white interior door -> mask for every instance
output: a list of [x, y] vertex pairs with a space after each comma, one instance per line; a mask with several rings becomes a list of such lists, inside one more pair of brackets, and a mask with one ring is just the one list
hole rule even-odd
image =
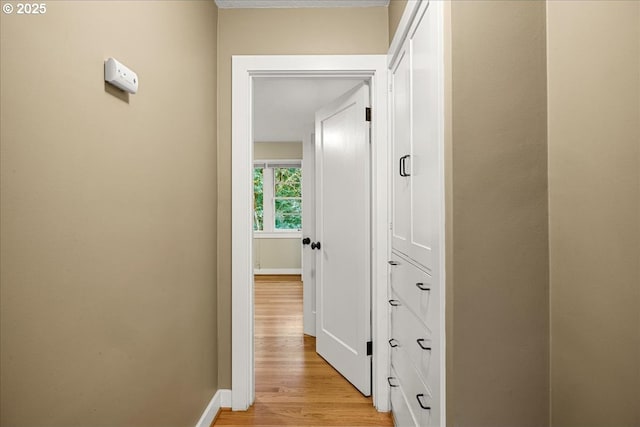
[[310, 132], [303, 138], [302, 183], [302, 268], [303, 292], [303, 329], [305, 334], [312, 336], [316, 336], [316, 297], [315, 274], [315, 251], [311, 249], [310, 243], [315, 240], [315, 217], [316, 213], [315, 208], [315, 156], [314, 135]]
[[316, 113], [315, 151], [316, 159], [316, 239], [312, 244], [316, 252], [316, 281], [317, 303], [316, 330], [317, 336], [316, 351], [366, 396], [371, 395], [371, 357], [367, 355], [367, 344], [371, 335], [370, 268], [370, 171], [369, 124], [365, 118], [365, 110], [369, 105], [369, 89], [367, 85], [361, 84]]

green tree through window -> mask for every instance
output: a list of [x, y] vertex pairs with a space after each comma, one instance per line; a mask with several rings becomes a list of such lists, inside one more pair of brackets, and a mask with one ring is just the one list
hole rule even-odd
[[302, 208], [301, 169], [297, 167], [285, 168], [279, 167], [274, 169], [274, 206], [275, 230], [293, 229], [297, 230], [301, 229], [302, 217]]
[[263, 187], [264, 173], [264, 169], [256, 167], [253, 172], [254, 200], [254, 230], [261, 231], [264, 229], [264, 194]]
[[254, 204], [253, 227], [255, 231], [276, 231], [301, 230], [302, 224], [302, 169], [297, 165], [281, 164], [277, 165], [256, 164], [253, 171]]

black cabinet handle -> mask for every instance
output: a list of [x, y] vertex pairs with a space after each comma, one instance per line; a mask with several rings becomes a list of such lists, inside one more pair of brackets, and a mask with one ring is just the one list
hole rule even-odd
[[309, 245], [311, 243], [311, 239], [308, 237], [306, 237], [302, 239], [302, 245]]
[[394, 266], [398, 265], [398, 262], [391, 260], [387, 262], [389, 263], [388, 264], [392, 266]]
[[430, 287], [429, 286], [424, 284], [424, 283], [419, 282], [415, 284], [420, 290], [425, 291], [429, 291], [430, 289]]
[[405, 155], [401, 157], [400, 158], [400, 164], [399, 166], [400, 170], [399, 172], [400, 176], [404, 177], [408, 177], [411, 175], [410, 174], [406, 172], [406, 161], [409, 157], [410, 159], [410, 155]]
[[426, 347], [422, 344], [425, 342], [425, 339], [421, 338], [422, 339], [417, 339], [417, 342], [421, 349], [431, 351], [431, 347]]
[[430, 412], [431, 408], [430, 406], [425, 406], [422, 402], [421, 398], [425, 397], [424, 396], [424, 394], [417, 394], [416, 397], [419, 404], [422, 409], [429, 410]]
[[394, 348], [399, 346], [399, 344], [397, 340], [392, 338], [388, 341], [390, 346], [390, 347]]
[[394, 377], [388, 377], [387, 379], [390, 387], [399, 387], [399, 384], [392, 384], [391, 380], [396, 378]]
[[317, 250], [321, 249], [321, 243], [319, 242], [315, 242], [311, 243], [311, 249], [319, 249]]
[[389, 303], [392, 307], [396, 307], [401, 305], [400, 302], [400, 301], [392, 299], [388, 301]]

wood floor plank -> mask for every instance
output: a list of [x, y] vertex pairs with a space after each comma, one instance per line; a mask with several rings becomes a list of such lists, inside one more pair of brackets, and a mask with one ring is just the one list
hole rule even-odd
[[364, 396], [315, 352], [315, 338], [303, 335], [302, 300], [302, 285], [300, 281], [262, 281], [256, 276], [255, 291], [255, 347], [256, 401], [248, 411], [221, 410], [213, 426], [252, 426], [275, 427], [288, 426], [311, 427], [346, 427], [393, 426], [390, 414], [376, 412], [371, 399]]

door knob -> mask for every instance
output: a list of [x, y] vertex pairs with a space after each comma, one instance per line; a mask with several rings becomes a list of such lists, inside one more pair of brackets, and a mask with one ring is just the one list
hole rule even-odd
[[312, 243], [311, 244], [311, 248], [315, 250], [316, 249], [320, 250], [321, 246], [320, 242], [314, 242]]
[[311, 243], [311, 239], [308, 237], [306, 237], [302, 239], [302, 245], [307, 245]]

